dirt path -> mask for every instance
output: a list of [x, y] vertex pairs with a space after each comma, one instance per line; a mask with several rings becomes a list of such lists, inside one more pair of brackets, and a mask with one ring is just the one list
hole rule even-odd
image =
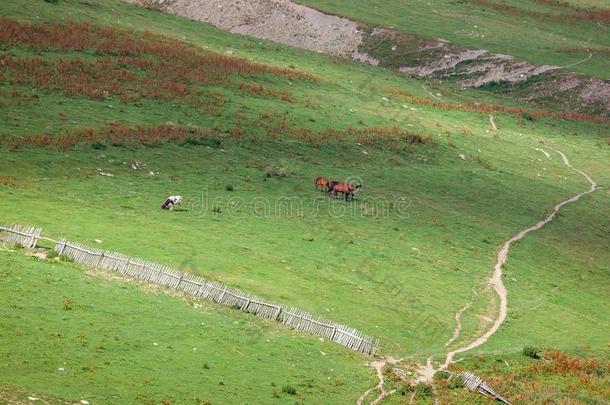
[[357, 405], [362, 405], [364, 400], [369, 393], [375, 390], [379, 390], [380, 394], [374, 401], [370, 402], [371, 405], [377, 404], [381, 402], [385, 397], [393, 393], [393, 391], [386, 391], [384, 387], [384, 383], [383, 370], [385, 366], [389, 364], [393, 364], [400, 361], [392, 357], [385, 358], [369, 362], [369, 366], [375, 369], [379, 381], [377, 385], [369, 389], [362, 394], [357, 400]]
[[536, 151], [540, 151], [541, 152], [545, 155], [547, 159], [551, 159], [550, 154], [546, 151], [540, 148], [536, 148]]
[[563, 66], [556, 68], [559, 69], [563, 69], [575, 66], [576, 65], [583, 63], [590, 60], [593, 57], [593, 53], [589, 52], [588, 57], [585, 58], [576, 62]]
[[458, 338], [461, 331], [461, 316], [463, 312], [469, 308], [470, 304], [467, 304], [459, 310], [457, 311], [455, 316], [456, 324], [453, 334], [449, 340], [445, 343], [446, 348], [447, 347], [454, 341]]
[[[551, 213], [534, 225], [520, 231], [505, 242], [502, 246], [497, 255], [493, 273], [488, 284], [494, 289], [500, 300], [500, 310], [492, 326], [484, 334], [465, 346], [448, 352], [444, 363], [437, 368], [433, 367], [432, 357], [428, 358], [426, 364], [419, 367], [418, 377], [413, 383], [432, 383], [434, 375], [437, 371], [444, 370], [454, 362], [455, 355], [475, 348], [485, 343], [499, 328], [506, 318], [507, 312], [507, 290], [502, 281], [502, 268], [506, 261], [512, 244], [520, 240], [528, 233], [537, 230], [552, 221], [562, 207], [567, 204], [576, 201], [584, 195], [594, 192], [597, 188], [597, 183], [586, 173], [573, 167], [567, 157], [561, 151], [555, 150], [561, 157], [567, 167], [582, 175], [591, 185], [589, 189], [562, 201], [555, 205]], [[368, 394], [374, 390], [379, 390], [380, 394], [371, 404], [377, 404], [394, 392], [384, 390], [383, 368], [388, 364], [395, 364], [405, 359], [388, 358], [376, 360], [368, 364], [377, 371], [378, 384], [365, 392], [358, 398], [357, 404], [361, 405]], [[452, 335], [445, 345], [447, 347], [458, 338], [461, 330], [461, 314], [470, 307], [469, 303], [455, 313], [456, 326]], [[536, 150], [544, 153], [546, 157], [550, 159], [550, 153], [537, 147]]]
[[[506, 318], [507, 312], [507, 291], [502, 280], [502, 268], [507, 259], [511, 245], [515, 242], [520, 240], [528, 233], [542, 228], [547, 223], [551, 222], [559, 211], [561, 207], [569, 203], [577, 201], [582, 196], [596, 190], [597, 185], [593, 179], [586, 173], [573, 167], [567, 157], [562, 152], [555, 150], [561, 156], [565, 165], [583, 176], [592, 185], [589, 189], [560, 202], [554, 206], [552, 212], [543, 219], [532, 226], [522, 230], [508, 240], [504, 244], [498, 253], [494, 269], [494, 273], [490, 279], [490, 284], [497, 294], [500, 300], [500, 310], [498, 315], [490, 329], [481, 336], [466, 346], [448, 352], [445, 362], [437, 370], [444, 370], [452, 363], [455, 355], [475, 348], [485, 343], [499, 328]], [[431, 381], [432, 376], [428, 366], [425, 378], [427, 382]]]

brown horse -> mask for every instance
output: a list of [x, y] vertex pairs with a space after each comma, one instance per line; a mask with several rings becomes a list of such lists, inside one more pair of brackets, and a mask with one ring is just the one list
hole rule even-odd
[[336, 197], [338, 193], [342, 193], [345, 201], [347, 201], [351, 198], [353, 201], [355, 190], [363, 187], [363, 184], [356, 184], [354, 185], [349, 183], [333, 181], [330, 181], [328, 185], [327, 192], [333, 192], [335, 197]]
[[323, 177], [319, 177], [314, 180], [315, 187], [317, 191], [319, 187], [321, 190], [322, 191], [326, 191], [328, 187], [328, 183], [329, 183], [328, 179]]

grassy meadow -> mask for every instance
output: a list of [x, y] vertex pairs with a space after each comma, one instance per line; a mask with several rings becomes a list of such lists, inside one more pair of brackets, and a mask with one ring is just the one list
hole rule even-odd
[[[556, 222], [526, 237], [511, 250], [504, 280], [509, 292], [509, 319], [487, 343], [476, 350], [476, 355], [518, 357], [527, 344], [608, 360], [610, 319], [604, 311], [609, 291], [609, 131], [607, 123], [594, 117], [548, 111], [496, 98], [492, 93], [457, 93], [441, 85], [428, 86], [392, 72], [226, 33], [209, 26], [113, 1], [87, 2], [61, 1], [54, 5], [43, 1], [2, 4], [0, 57], [3, 61], [0, 95], [0, 223], [36, 224], [50, 237], [62, 237], [177, 267], [346, 324], [382, 339], [382, 354], [405, 357], [415, 362], [431, 356], [440, 361], [455, 325], [454, 313], [468, 303], [457, 348], [487, 329], [497, 310], [496, 298], [486, 286], [498, 248], [508, 236], [538, 221], [555, 203], [589, 187], [585, 179], [565, 166], [554, 149], [564, 151], [575, 167], [590, 174], [602, 188], [563, 209]], [[0, 394], [33, 392], [48, 398], [126, 403], [207, 403], [291, 403], [347, 403], [375, 384], [374, 374], [363, 365], [369, 359], [345, 349], [214, 304], [190, 302], [130, 283], [85, 275], [79, 266], [0, 252], [1, 330]], [[319, 176], [363, 181], [365, 187], [350, 204], [314, 191], [313, 179]], [[182, 194], [186, 203], [172, 213], [158, 209], [165, 197]], [[444, 93], [442, 104], [429, 97], [429, 89]], [[53, 21], [68, 25], [23, 26], [26, 21], [37, 24]], [[498, 131], [491, 130], [488, 113], [493, 114]]]
[[282, 403], [293, 402], [320, 403], [322, 397], [337, 403], [354, 402], [360, 387], [373, 383], [373, 378], [364, 367], [354, 366], [363, 363], [357, 354], [341, 349], [338, 345], [295, 334], [272, 322], [265, 322], [237, 311], [169, 295], [148, 286], [87, 275], [76, 265], [60, 262], [49, 264], [21, 254], [3, 252], [0, 257], [1, 333], [0, 393], [24, 390], [22, 398], [30, 396], [46, 399], [53, 403], [61, 399], [76, 404], [82, 399], [94, 403], [186, 403], [197, 404], [220, 403], [241, 403], [247, 398], [250, 403]]

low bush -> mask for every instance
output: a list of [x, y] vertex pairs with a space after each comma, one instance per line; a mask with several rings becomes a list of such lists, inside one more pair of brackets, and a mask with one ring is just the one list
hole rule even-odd
[[424, 383], [418, 383], [418, 384], [414, 386], [414, 390], [417, 396], [420, 397], [429, 397], [433, 395], [432, 387], [431, 386]]
[[540, 359], [541, 349], [537, 347], [529, 346], [523, 348], [523, 353], [524, 355], [534, 359]]
[[103, 143], [99, 142], [95, 142], [90, 146], [94, 149], [99, 150], [104, 150], [108, 147]]

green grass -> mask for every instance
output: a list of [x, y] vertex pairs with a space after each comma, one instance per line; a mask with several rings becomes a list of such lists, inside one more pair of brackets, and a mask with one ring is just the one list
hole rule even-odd
[[[546, 163], [537, 162], [536, 143], [503, 141], [480, 135], [469, 141], [483, 151], [479, 157], [499, 168], [493, 172], [481, 166], [475, 154], [464, 163], [450, 147], [422, 145], [419, 152], [403, 156], [368, 147], [368, 156], [345, 165], [349, 158], [363, 152], [356, 146], [324, 150], [292, 142], [268, 142], [263, 145], [224, 145], [224, 150], [173, 145], [132, 150], [111, 147], [100, 151], [88, 148], [64, 152], [26, 150], [6, 154], [1, 171], [24, 185], [5, 191], [3, 200], [15, 209], [2, 215], [3, 221], [34, 222], [50, 233], [86, 242], [102, 238], [104, 247], [174, 265], [251, 290], [269, 298], [287, 302], [352, 325], [384, 339], [385, 350], [405, 353], [424, 353], [431, 347], [441, 348], [452, 328], [452, 313], [466, 302], [474, 299], [472, 285], [481, 287], [490, 269], [494, 251], [506, 236], [539, 218], [552, 203], [586, 186], [583, 181], [556, 160]], [[363, 216], [361, 202], [352, 203], [345, 219], [332, 219], [346, 207], [342, 201], [329, 201], [313, 191], [312, 179], [319, 173], [340, 177], [359, 175], [367, 186], [361, 197], [385, 198], [389, 203], [404, 195], [412, 201], [404, 218], [392, 210], [386, 217]], [[177, 192], [194, 200], [188, 210], [168, 215], [157, 208], [165, 196]], [[273, 209], [282, 198], [294, 199], [300, 204], [293, 215]], [[284, 167], [288, 176], [265, 178], [263, 169]], [[527, 261], [530, 267], [547, 262], [552, 255], [544, 253]], [[506, 148], [516, 151], [523, 147], [523, 156], [499, 157]], [[147, 170], [133, 171], [131, 161], [143, 162]], [[391, 158], [400, 165], [380, 166], [378, 162]], [[269, 215], [262, 215], [261, 201], [269, 206]], [[97, 175], [97, 169], [114, 174], [112, 178]], [[210, 210], [219, 204], [223, 212], [216, 216]], [[548, 169], [540, 180], [536, 176], [543, 166]], [[467, 140], [459, 150], [470, 154]], [[371, 307], [379, 315], [371, 320]], [[582, 333], [596, 334], [594, 327]], [[426, 163], [417, 157], [425, 152]], [[158, 174], [153, 177], [147, 174], [148, 169]], [[236, 191], [225, 191], [230, 183]], [[567, 339], [556, 330], [556, 338]], [[416, 327], [424, 322], [426, 329]]]
[[[569, 13], [573, 11], [523, 0], [509, 2], [490, 0], [490, 4], [508, 5], [517, 8], [517, 14], [467, 1], [365, 0], [345, 1], [312, 0], [298, 1], [326, 12], [351, 18], [372, 26], [391, 26], [401, 31], [429, 38], [442, 38], [461, 45], [487, 49], [494, 52], [512, 55], [536, 63], [564, 66], [585, 59], [588, 48], [601, 48], [607, 50], [610, 45], [606, 23], [597, 24], [587, 20], [564, 21], [550, 16]], [[597, 54], [588, 62], [573, 66], [571, 70], [607, 79], [609, 58], [607, 54]], [[566, 53], [565, 49], [576, 48], [582, 49], [581, 53]], [[543, 13], [543, 16], [526, 14], [530, 10]], [[602, 6], [598, 3], [584, 6]], [[536, 41], [530, 39], [535, 35]]]
[[[197, 44], [285, 67], [292, 66], [320, 77], [320, 82], [294, 81], [271, 75], [235, 75], [224, 83], [198, 89], [223, 96], [224, 104], [206, 111], [181, 99], [144, 98], [130, 103], [113, 96], [101, 101], [28, 86], [0, 86], [0, 131], [5, 141], [46, 132], [57, 138], [74, 128], [100, 127], [114, 121], [130, 126], [172, 124], [215, 130], [223, 143], [219, 148], [169, 142], [149, 147], [127, 144], [96, 149], [85, 144], [68, 150], [0, 147], [0, 221], [38, 224], [49, 237], [63, 237], [177, 267], [349, 325], [382, 339], [382, 353], [421, 359], [431, 355], [440, 360], [454, 326], [454, 313], [466, 303], [472, 303], [463, 316], [463, 332], [455, 347], [482, 332], [485, 324], [480, 315], [494, 316], [496, 298], [485, 288], [498, 248], [507, 237], [538, 221], [556, 202], [589, 187], [583, 177], [569, 170], [551, 149], [559, 149], [605, 188], [610, 181], [607, 165], [610, 149], [607, 125], [544, 118], [524, 119], [507, 114], [494, 114], [499, 132], [490, 132], [487, 113], [443, 109], [411, 102], [404, 96], [429, 97], [427, 91], [442, 92], [444, 101], [498, 103], [500, 99], [490, 93], [452, 92], [450, 88], [405, 79], [392, 72], [220, 32], [205, 25], [112, 1], [93, 3], [61, 1], [55, 6], [42, 1], [3, 5], [7, 17], [35, 20], [80, 19], [165, 33]], [[170, 391], [175, 401], [199, 397], [222, 403], [269, 402], [275, 387], [283, 401], [297, 399], [309, 403], [331, 394], [327, 403], [346, 403], [374, 384], [373, 374], [361, 366], [366, 358], [310, 336], [298, 336], [284, 328], [216, 305], [205, 305], [203, 314], [169, 296], [141, 293], [136, 287], [84, 276], [77, 265], [52, 265], [1, 252], [2, 319], [8, 326], [0, 339], [0, 346], [14, 353], [1, 365], [0, 374], [12, 393], [32, 390], [50, 397], [77, 400], [83, 392], [95, 399], [129, 403], [140, 393], [158, 403]], [[574, 351], [584, 343], [591, 355], [608, 358], [608, 316], [601, 310], [607, 303], [608, 191], [604, 188], [564, 208], [557, 221], [515, 245], [508, 262], [505, 281], [509, 291], [509, 320], [478, 354], [513, 355], [529, 344]], [[396, 149], [384, 140], [370, 146], [344, 135], [320, 144], [297, 137], [298, 129], [308, 129], [314, 137], [326, 129], [364, 128], [391, 125], [424, 135], [426, 142], [407, 149]], [[333, 178], [358, 177], [366, 186], [353, 203], [329, 199], [313, 189], [313, 179], [321, 175]], [[57, 322], [65, 323], [67, 348], [79, 344], [76, 338], [82, 330], [90, 341], [132, 338], [137, 350], [126, 352], [118, 343], [98, 354], [93, 343], [76, 352], [44, 340], [59, 329]], [[168, 369], [157, 371], [147, 339], [155, 328], [166, 341], [181, 341], [164, 354]], [[192, 347], [204, 348], [213, 379], [191, 380]], [[298, 102], [289, 103], [270, 96], [249, 94], [238, 89], [240, 81], [288, 92]], [[243, 356], [231, 350], [249, 341], [252, 329], [262, 336], [274, 335], [279, 343], [271, 349], [257, 339]], [[168, 213], [158, 208], [169, 194], [182, 194], [186, 201], [184, 209]], [[55, 372], [63, 352], [77, 368], [66, 380]], [[37, 53], [24, 46], [2, 50], [22, 59]], [[331, 368], [310, 359], [321, 351], [336, 361]], [[331, 369], [340, 371], [341, 384], [325, 387]], [[46, 51], [45, 58], [74, 57], [70, 52]], [[131, 386], [119, 377], [133, 372], [140, 377]], [[201, 322], [215, 329], [209, 337], [197, 331]], [[75, 311], [63, 311], [63, 301], [69, 297], [75, 302]], [[110, 380], [121, 384], [116, 393], [102, 389]], [[297, 388], [297, 398], [281, 391], [286, 384]], [[230, 134], [237, 125], [246, 133], [240, 140]], [[108, 357], [116, 369], [109, 370], [97, 356]], [[44, 344], [37, 358], [25, 349]], [[392, 203], [402, 198], [409, 203], [399, 211]], [[20, 323], [25, 319], [42, 319], [45, 324]], [[238, 364], [235, 369], [221, 371], [218, 365]], [[101, 321], [112, 313], [118, 324]], [[551, 161], [535, 148], [551, 151]], [[375, 212], [373, 202], [389, 210]], [[184, 334], [175, 324], [190, 325]], [[293, 212], [286, 212], [286, 200], [292, 203]], [[227, 384], [216, 389], [222, 374]], [[91, 362], [95, 372], [81, 369]], [[209, 319], [188, 323], [204, 314]], [[21, 283], [21, 295], [11, 293]], [[115, 177], [98, 176], [100, 170]], [[501, 100], [512, 107], [518, 102]]]
[[[18, 253], [0, 254], [0, 326], [2, 388], [10, 392], [23, 386], [29, 395], [60, 398], [74, 403], [84, 399], [94, 403], [242, 403], [246, 399], [254, 403], [286, 403], [291, 402], [322, 403], [328, 400], [338, 403], [354, 402], [359, 388], [372, 383], [373, 378], [363, 365], [360, 356], [336, 345], [291, 332], [278, 325], [217, 305], [169, 296], [158, 290], [87, 275], [76, 265], [38, 261]], [[296, 387], [296, 395], [284, 394], [280, 388], [286, 385]]]

